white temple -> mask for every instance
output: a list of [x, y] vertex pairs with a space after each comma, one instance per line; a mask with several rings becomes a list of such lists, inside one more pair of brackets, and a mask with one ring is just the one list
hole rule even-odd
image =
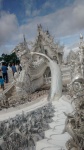
[[71, 52], [68, 57], [68, 64], [66, 65], [63, 64], [63, 46], [57, 43], [55, 44], [52, 37], [48, 31], [43, 31], [42, 27], [40, 24], [38, 27], [38, 35], [33, 45], [31, 51], [28, 47], [25, 37], [23, 42], [16, 46], [13, 52], [15, 52], [19, 58], [22, 66], [22, 72], [16, 74], [13, 81], [7, 89], [0, 93], [0, 150], [84, 150], [84, 43], [82, 34], [80, 38], [79, 50], [76, 58], [76, 54]]

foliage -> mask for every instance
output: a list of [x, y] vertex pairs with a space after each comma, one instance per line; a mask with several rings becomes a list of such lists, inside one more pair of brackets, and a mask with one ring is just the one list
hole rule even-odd
[[15, 53], [9, 54], [11, 55], [5, 54], [3, 53], [0, 58], [0, 61], [3, 61], [9, 64], [10, 63], [19, 63], [20, 62], [18, 58]]

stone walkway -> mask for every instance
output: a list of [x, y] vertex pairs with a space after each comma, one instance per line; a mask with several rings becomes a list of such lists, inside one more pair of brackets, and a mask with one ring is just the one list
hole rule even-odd
[[53, 119], [53, 122], [49, 124], [49, 125], [51, 129], [50, 129], [46, 131], [45, 132], [45, 139], [42, 140], [36, 143], [36, 150], [66, 150], [66, 146], [65, 145], [68, 139], [70, 139], [70, 137], [68, 133], [66, 133], [62, 134], [63, 130], [64, 130], [66, 117], [63, 112], [69, 113], [73, 111], [73, 109], [69, 101], [69, 99], [67, 102], [67, 98], [66, 96], [62, 96], [60, 100], [58, 101], [56, 101], [52, 102], [53, 106], [55, 107], [55, 111], [54, 116], [52, 119]]

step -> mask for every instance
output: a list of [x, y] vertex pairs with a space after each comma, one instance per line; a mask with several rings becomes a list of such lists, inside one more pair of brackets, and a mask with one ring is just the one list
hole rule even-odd
[[44, 139], [42, 140], [37, 142], [36, 145], [36, 150], [41, 150], [46, 147], [50, 147], [52, 145], [48, 143], [47, 140], [48, 139]]
[[61, 126], [56, 127], [58, 128], [52, 129], [45, 131], [45, 138], [50, 138], [52, 136], [50, 135], [58, 134], [56, 135], [62, 134], [62, 133], [64, 129], [64, 128], [65, 127]]
[[[42, 140], [36, 143], [36, 150], [58, 150], [62, 149], [66, 150], [66, 147], [65, 146], [61, 146], [57, 144], [53, 143], [52, 143], [51, 139], [50, 141], [47, 139], [43, 139], [45, 140]], [[55, 141], [54, 140], [54, 142], [55, 142]]]
[[59, 120], [61, 119], [57, 119], [57, 120], [50, 123], [49, 124], [50, 128], [52, 128], [52, 129], [61, 125], [65, 126], [63, 125], [65, 125], [65, 120], [63, 119]]
[[51, 135], [51, 138], [49, 139], [45, 139], [40, 141], [36, 143], [36, 150], [57, 150], [62, 149], [66, 150], [66, 146], [65, 145], [67, 140], [71, 138], [70, 137], [66, 132], [66, 134], [58, 135], [53, 134], [55, 135]]

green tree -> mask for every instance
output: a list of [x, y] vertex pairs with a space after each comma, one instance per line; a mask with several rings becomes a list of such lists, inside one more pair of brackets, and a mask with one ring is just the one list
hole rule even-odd
[[20, 63], [19, 59], [18, 58], [15, 53], [9, 54], [11, 55], [5, 54], [3, 53], [0, 58], [0, 61], [4, 60], [3, 61], [9, 64], [10, 63]]

